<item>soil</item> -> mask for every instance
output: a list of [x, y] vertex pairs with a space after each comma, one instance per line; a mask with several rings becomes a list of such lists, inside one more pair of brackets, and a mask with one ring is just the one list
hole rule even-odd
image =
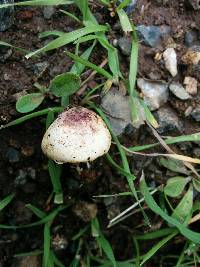
[[[134, 199], [127, 197], [110, 198], [109, 201], [92, 197], [103, 194], [115, 194], [121, 192], [129, 191], [125, 178], [119, 175], [110, 165], [105, 158], [100, 158], [90, 165], [89, 170], [85, 164], [80, 165], [83, 171], [79, 172], [78, 166], [66, 164], [63, 168], [61, 183], [64, 191], [64, 203], [71, 205], [59, 214], [53, 223], [51, 230], [54, 239], [64, 237], [66, 245], [61, 249], [56, 243], [56, 253], [65, 266], [69, 266], [76, 253], [77, 241], [70, 240], [82, 228], [86, 226], [92, 215], [90, 209], [84, 208], [82, 216], [77, 209], [84, 205], [95, 205], [103, 233], [111, 243], [117, 260], [126, 260], [133, 257], [134, 245], [132, 235], [151, 231], [166, 226], [161, 219], [147, 209], [147, 214], [151, 217], [152, 230], [145, 226], [143, 217], [139, 212], [107, 230], [109, 220], [120, 212], [134, 203]], [[8, 225], [20, 225], [32, 223], [39, 219], [25, 206], [30, 203], [48, 213], [57, 207], [50, 198], [52, 187], [47, 168], [47, 160], [41, 151], [40, 145], [45, 128], [45, 118], [38, 117], [20, 125], [5, 129], [0, 131], [0, 200], [14, 192], [15, 196], [13, 201], [1, 212], [0, 223]], [[16, 118], [21, 116], [15, 109], [16, 98], [25, 93], [34, 92], [34, 83], [38, 82], [47, 86], [52, 78], [58, 74], [68, 71], [73, 63], [63, 52], [62, 48], [39, 57], [26, 60], [21, 53], [11, 48], [0, 48], [0, 124], [5, 124]], [[169, 25], [172, 30], [171, 36], [176, 44], [179, 66], [179, 73], [175, 79], [182, 82], [185, 76], [192, 76], [200, 82], [199, 70], [194, 70], [181, 63], [181, 57], [187, 49], [183, 41], [186, 31], [200, 28], [200, 19], [199, 12], [188, 6], [187, 1], [139, 1], [135, 10], [131, 16], [135, 25], [141, 24], [150, 25]], [[79, 27], [72, 19], [59, 12], [59, 7], [50, 19], [45, 19], [41, 8], [25, 8], [21, 7], [16, 9], [14, 25], [6, 31], [0, 33], [0, 40], [7, 42], [30, 51], [38, 49], [46, 43], [46, 39], [38, 39], [38, 34], [44, 31], [53, 29], [69, 32]], [[31, 227], [32, 228], [10, 230], [6, 229], [0, 229], [0, 267], [18, 266], [14, 257], [18, 253], [27, 252], [42, 248], [43, 242], [43, 226]], [[170, 40], [164, 40], [159, 48], [151, 48], [140, 44], [138, 77], [144, 77], [149, 78], [150, 72], [157, 73], [160, 79], [169, 80], [169, 73], [165, 70], [163, 62], [154, 60], [155, 54], [163, 51]], [[166, 182], [166, 169], [160, 167], [157, 160], [140, 156], [129, 157], [131, 168], [138, 177], [145, 165], [145, 172], [151, 177], [159, 176], [158, 180], [149, 179], [153, 186], [157, 186]], [[183, 239], [179, 236], [158, 252], [146, 266], [174, 266], [173, 256], [170, 260], [165, 261], [163, 255], [173, 255], [183, 248]], [[184, 113], [190, 100], [186, 101], [174, 100], [171, 95], [170, 101], [166, 104], [173, 108], [184, 122], [184, 131], [180, 134], [188, 134], [200, 132], [199, 124], [190, 118], [185, 118]], [[133, 134], [126, 133], [119, 139], [126, 145], [131, 146], [150, 143], [154, 139], [147, 127], [142, 127]], [[112, 26], [116, 23], [116, 18], [111, 18], [107, 11], [94, 7], [94, 11], [101, 22], [109, 21]], [[104, 60], [104, 52], [99, 52], [97, 47], [91, 61], [99, 65]], [[39, 76], [35, 70], [35, 63], [46, 62], [48, 67]], [[84, 238], [91, 251], [97, 251], [89, 232]], [[149, 250], [154, 242], [150, 241], [141, 245], [141, 254]], [[50, 99], [43, 103], [41, 107], [57, 105], [55, 99]], [[128, 57], [123, 62], [122, 68], [127, 74], [128, 70]], [[116, 30], [110, 38], [119, 38], [122, 33]], [[115, 159], [120, 160], [113, 145], [111, 152]], [[75, 96], [72, 101], [77, 104], [81, 100], [81, 96]], [[83, 247], [80, 253], [84, 255], [87, 247]], [[75, 51], [70, 45], [63, 48]], [[198, 106], [199, 102], [195, 99], [193, 105]], [[97, 75], [93, 84], [99, 79]], [[78, 13], [77, 9], [70, 11]], [[87, 77], [87, 72], [83, 75]], [[123, 55], [119, 56], [123, 59]]]

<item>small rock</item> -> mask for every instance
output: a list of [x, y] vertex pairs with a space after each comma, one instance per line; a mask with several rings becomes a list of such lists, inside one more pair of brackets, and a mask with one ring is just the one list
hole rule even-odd
[[131, 54], [131, 39], [128, 37], [123, 37], [118, 40], [118, 45], [123, 55], [128, 56]]
[[11, 163], [15, 163], [19, 162], [20, 158], [20, 154], [19, 154], [18, 150], [17, 150], [13, 148], [8, 148], [6, 155], [6, 157], [9, 161]]
[[196, 30], [192, 30], [187, 32], [186, 31], [184, 39], [185, 43], [186, 46], [189, 47], [194, 46], [192, 45], [197, 45], [198, 43], [198, 32]]
[[144, 96], [144, 100], [151, 110], [155, 110], [159, 108], [162, 105], [167, 102], [169, 94], [168, 89], [168, 84], [164, 81], [160, 80], [156, 81], [157, 80], [151, 80], [140, 78], [138, 79], [137, 80], [137, 84], [139, 88], [140, 88]]
[[175, 131], [182, 132], [183, 130], [183, 124], [182, 122], [176, 113], [169, 107], [161, 107], [157, 112], [156, 110], [155, 116], [159, 125], [159, 129], [158, 127], [157, 129], [160, 134], [167, 134], [171, 133]]
[[181, 57], [183, 58], [181, 58], [184, 63], [188, 65], [197, 65], [199, 63], [200, 59], [200, 46], [192, 46], [192, 47], [188, 49], [188, 51]]
[[13, 262], [12, 267], [40, 267], [41, 265], [40, 266], [40, 261], [39, 256], [33, 255], [31, 256], [26, 256], [22, 258], [20, 258], [16, 260], [14, 260], [14, 264]]
[[86, 201], [82, 201], [78, 203], [77, 203], [74, 208], [73, 211], [77, 216], [85, 222], [89, 222], [96, 217], [97, 213], [97, 208], [96, 204], [92, 203], [84, 202]]
[[66, 238], [62, 235], [56, 234], [56, 235], [52, 237], [52, 241], [51, 244], [54, 249], [55, 250], [57, 251], [66, 249], [66, 248], [68, 244], [68, 242]]
[[192, 6], [194, 10], [199, 10], [200, 8], [200, 1], [198, 0], [189, 0], [190, 5]]
[[43, 15], [45, 19], [49, 19], [54, 15], [55, 11], [55, 7], [51, 6], [45, 6], [43, 9]]
[[178, 98], [182, 100], [186, 100], [191, 98], [191, 97], [186, 91], [184, 87], [179, 83], [174, 82], [170, 84], [169, 88], [172, 93]]
[[165, 66], [166, 68], [170, 73], [174, 78], [176, 76], [178, 72], [177, 69], [177, 58], [176, 53], [174, 49], [175, 48], [168, 48], [164, 51], [163, 56], [165, 62]]
[[196, 121], [199, 122], [200, 122], [200, 108], [195, 108], [191, 113], [192, 118]]
[[185, 77], [184, 81], [184, 85], [186, 86], [185, 88], [187, 92], [191, 95], [196, 95], [197, 93], [197, 85], [198, 83], [196, 79], [192, 77]]
[[[136, 128], [140, 128], [140, 125], [144, 124], [143, 118], [142, 111], [138, 112], [139, 120], [133, 124], [131, 117], [130, 106], [130, 97], [128, 96], [124, 96], [121, 91], [118, 90], [114, 88], [111, 88], [105, 96], [103, 96], [101, 105], [106, 114], [114, 132], [117, 136], [125, 132], [128, 126], [131, 125]], [[137, 102], [133, 104], [137, 105]], [[138, 110], [139, 108], [139, 103], [138, 105]]]
[[34, 74], [39, 78], [41, 77], [44, 72], [45, 72], [49, 65], [49, 63], [45, 61], [44, 62], [40, 62], [35, 64], [33, 67]]
[[27, 180], [27, 172], [21, 169], [20, 168], [19, 173], [15, 179], [14, 183], [15, 183], [16, 186], [21, 186], [26, 184]]
[[34, 147], [32, 146], [25, 145], [21, 147], [21, 152], [24, 156], [29, 157], [33, 155], [34, 153]]
[[193, 151], [194, 156], [200, 158], [200, 148], [194, 148]]
[[161, 40], [161, 38], [170, 33], [171, 28], [168, 26], [150, 26], [140, 25], [136, 27], [136, 32], [137, 30], [139, 40], [143, 42], [146, 45], [151, 47], [155, 47], [160, 44]]
[[[8, 8], [4, 8], [0, 9], [0, 32], [7, 30], [13, 23], [14, 19], [14, 7], [10, 7]], [[14, 2], [14, 0], [0, 0], [0, 4], [13, 4]]]

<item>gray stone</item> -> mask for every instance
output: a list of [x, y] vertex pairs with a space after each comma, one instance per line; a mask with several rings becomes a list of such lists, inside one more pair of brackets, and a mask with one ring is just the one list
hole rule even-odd
[[17, 177], [16, 177], [14, 182], [16, 186], [18, 186], [25, 185], [27, 181], [27, 172], [21, 169], [20, 169], [18, 174]]
[[15, 163], [19, 162], [20, 158], [20, 153], [18, 152], [19, 151], [13, 148], [8, 148], [6, 155], [6, 157], [10, 163]]
[[139, 40], [145, 44], [146, 45], [151, 47], [155, 47], [159, 45], [161, 41], [161, 38], [166, 35], [170, 33], [171, 28], [168, 26], [150, 26], [140, 25], [136, 27], [136, 30], [138, 34]]
[[155, 110], [157, 109], [165, 103], [167, 102], [169, 94], [168, 89], [168, 85], [165, 81], [159, 80], [151, 80], [140, 78], [138, 79], [137, 80], [137, 84], [138, 86], [141, 90], [144, 96], [144, 100], [150, 109], [151, 110]]
[[193, 8], [195, 10], [199, 10], [200, 8], [200, 1], [198, 0], [190, 0], [188, 1]]
[[200, 108], [195, 108], [191, 113], [192, 118], [196, 121], [199, 122], [200, 122]]
[[131, 39], [127, 37], [121, 37], [118, 41], [118, 45], [123, 55], [128, 56], [131, 54]]
[[160, 134], [168, 134], [173, 132], [174, 134], [174, 131], [182, 132], [183, 130], [183, 124], [182, 122], [176, 113], [169, 107], [161, 107], [155, 114], [155, 116], [159, 125], [159, 129], [158, 127], [157, 130]]
[[43, 9], [43, 15], [45, 19], [50, 19], [52, 17], [55, 12], [55, 7], [51, 6], [45, 6]]
[[[115, 89], [110, 89], [108, 93], [102, 98], [102, 102], [101, 105], [104, 111], [108, 117], [108, 119], [112, 127], [113, 131], [116, 135], [119, 135], [125, 132], [126, 128], [131, 124], [132, 126], [132, 122], [130, 108], [130, 100], [129, 96], [124, 96], [119, 90]], [[143, 122], [142, 116], [140, 116], [140, 111], [139, 114], [139, 121], [133, 125], [137, 129]]]
[[[9, 7], [7, 8], [1, 8], [0, 11], [0, 32], [3, 31], [7, 30], [13, 23], [14, 19], [14, 7]], [[0, 0], [0, 4], [10, 4], [14, 3], [14, 0]]]
[[182, 100], [186, 100], [191, 98], [191, 97], [187, 92], [183, 86], [179, 83], [174, 82], [170, 84], [169, 88], [172, 93], [178, 98]]
[[185, 45], [188, 47], [190, 47], [194, 45], [198, 45], [199, 41], [198, 43], [198, 32], [195, 30], [190, 30], [192, 31], [187, 31], [185, 34], [184, 39]]
[[35, 64], [33, 67], [34, 74], [35, 74], [38, 78], [42, 76], [42, 74], [46, 71], [47, 67], [48, 69], [49, 63], [45, 61], [44, 62], [40, 62]]

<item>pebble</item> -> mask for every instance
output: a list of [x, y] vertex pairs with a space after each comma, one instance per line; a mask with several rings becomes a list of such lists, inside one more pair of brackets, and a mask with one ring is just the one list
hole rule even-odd
[[181, 59], [182, 59], [183, 63], [187, 64], [188, 65], [197, 65], [199, 63], [200, 59], [200, 46], [192, 46], [192, 47], [188, 49], [186, 53], [183, 55]]
[[183, 130], [183, 124], [179, 117], [178, 116], [173, 110], [172, 108], [168, 107], [161, 107], [157, 112], [156, 110], [155, 116], [159, 125], [159, 126], [157, 129], [157, 131], [161, 134], [165, 134], [174, 133], [174, 131], [182, 132]]
[[200, 108], [195, 108], [191, 113], [192, 118], [197, 122], [200, 122]]
[[34, 64], [33, 68], [34, 74], [38, 77], [36, 78], [40, 78], [46, 70], [48, 68], [49, 64], [47, 61], [43, 61], [45, 62], [41, 62]]
[[55, 11], [55, 7], [51, 6], [45, 6], [43, 9], [43, 15], [45, 19], [49, 19], [54, 15]]
[[140, 78], [138, 79], [137, 80], [137, 84], [141, 91], [144, 96], [144, 100], [145, 102], [149, 107], [152, 111], [157, 109], [165, 103], [167, 102], [169, 94], [168, 89], [168, 84], [164, 81], [160, 80], [156, 81], [157, 80], [151, 80]]
[[119, 37], [118, 44], [118, 45], [123, 55], [128, 56], [131, 54], [131, 45], [132, 47], [131, 43], [131, 39], [128, 37], [121, 37], [120, 39]]
[[176, 53], [174, 48], [168, 48], [164, 51], [163, 56], [164, 60], [166, 69], [170, 72], [170, 74], [174, 77], [176, 76], [178, 72], [177, 67], [177, 58]]
[[169, 26], [164, 26], [166, 25], [160, 26], [150, 26], [140, 25], [136, 27], [136, 29], [138, 36], [139, 40], [146, 45], [151, 47], [155, 47], [159, 45], [161, 41], [161, 38], [170, 33], [171, 29]]
[[75, 205], [73, 209], [73, 211], [79, 218], [85, 222], [89, 222], [96, 217], [97, 213], [97, 207], [95, 203], [90, 203], [83, 201], [81, 201]]
[[[13, 23], [14, 19], [14, 7], [10, 7], [8, 8], [4, 8], [0, 9], [0, 32], [4, 31], [11, 27]], [[10, 4], [14, 3], [14, 0], [0, 0], [0, 4]]]
[[21, 186], [26, 184], [27, 180], [27, 172], [22, 169], [20, 169], [18, 174], [17, 177], [16, 177], [14, 182], [16, 186]]
[[10, 163], [15, 163], [19, 162], [20, 158], [20, 152], [19, 154], [18, 150], [15, 149], [10, 147], [10, 149], [9, 147], [6, 153], [6, 157]]
[[185, 89], [180, 83], [172, 82], [169, 87], [170, 91], [178, 98], [182, 100], [186, 100], [191, 98], [191, 97]]
[[192, 77], [188, 77], [190, 76], [186, 77], [185, 76], [184, 82], [183, 82], [185, 86], [186, 91], [191, 95], [196, 95], [197, 93], [197, 87], [198, 83], [196, 79]]
[[185, 34], [184, 39], [185, 45], [188, 47], [192, 47], [190, 46], [197, 45], [198, 43], [198, 32], [195, 30], [190, 30], [192, 31], [187, 31]]
[[190, 0], [188, 1], [193, 8], [195, 10], [199, 10], [200, 8], [200, 1], [198, 0]]

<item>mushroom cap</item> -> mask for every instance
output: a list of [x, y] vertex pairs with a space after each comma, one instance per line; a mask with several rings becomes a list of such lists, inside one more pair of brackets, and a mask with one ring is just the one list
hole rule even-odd
[[61, 164], [66, 162], [75, 163], [92, 161], [99, 157], [108, 152], [111, 144], [111, 136], [109, 131], [107, 127], [100, 116], [99, 116], [94, 112], [86, 108], [80, 107], [74, 107], [60, 114], [57, 119], [53, 122], [47, 130], [43, 138], [41, 146], [44, 154], [45, 154], [51, 159]]

